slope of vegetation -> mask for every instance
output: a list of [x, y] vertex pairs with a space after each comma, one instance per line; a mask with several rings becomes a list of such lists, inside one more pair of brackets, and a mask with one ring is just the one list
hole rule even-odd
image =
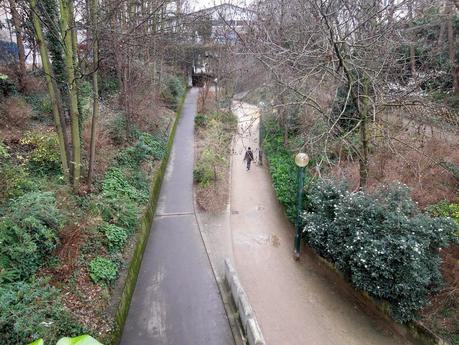
[[[131, 136], [127, 139], [120, 117], [109, 102], [102, 112], [106, 125], [101, 123], [99, 150], [105, 154], [96, 170], [94, 187], [75, 195], [67, 185], [62, 172], [57, 139], [49, 117], [42, 107], [24, 108], [21, 103], [38, 99], [46, 101], [46, 94], [40, 92], [29, 95], [16, 93], [12, 102], [7, 97], [2, 104], [18, 104], [24, 122], [1, 127], [0, 160], [0, 241], [2, 245], [0, 251], [0, 338], [10, 344], [22, 344], [42, 336], [47, 344], [52, 344], [63, 336], [74, 336], [86, 331], [109, 343], [113, 316], [108, 312], [115, 281], [130, 259], [130, 246], [126, 245], [134, 242], [138, 222], [149, 197], [150, 180], [165, 152], [169, 124], [173, 119], [173, 112], [157, 107], [162, 115], [155, 115], [157, 126], [133, 128]], [[183, 97], [185, 88], [181, 87], [176, 99]], [[12, 111], [4, 112], [2, 116], [11, 116]]]
[[[170, 2], [144, 1], [142, 10], [128, 1], [115, 4], [91, 0], [78, 2], [68, 0], [22, 1], [9, 0], [4, 2], [9, 21], [0, 25], [9, 28], [16, 42], [11, 44], [11, 55], [0, 68], [0, 344], [24, 344], [43, 337], [45, 344], [55, 344], [58, 339], [87, 332], [106, 344], [113, 343], [114, 316], [125, 275], [138, 235], [139, 221], [148, 203], [151, 183], [166, 152], [167, 143], [177, 109], [185, 93], [184, 72], [187, 53], [173, 44], [179, 29], [169, 30], [171, 13], [165, 14]], [[73, 340], [89, 341], [87, 337]]]

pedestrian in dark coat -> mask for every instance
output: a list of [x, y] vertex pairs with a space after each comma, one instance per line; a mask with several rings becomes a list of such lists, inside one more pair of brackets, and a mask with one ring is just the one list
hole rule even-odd
[[254, 160], [254, 157], [253, 152], [249, 146], [245, 154], [243, 161], [246, 161], [247, 163], [247, 171], [250, 170], [250, 166], [252, 161]]

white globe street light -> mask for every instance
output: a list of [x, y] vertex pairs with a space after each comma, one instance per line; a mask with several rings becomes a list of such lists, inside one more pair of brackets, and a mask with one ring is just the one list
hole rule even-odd
[[301, 219], [301, 213], [303, 206], [304, 185], [305, 169], [309, 162], [309, 156], [305, 153], [299, 152], [295, 157], [295, 163], [298, 167], [298, 178], [297, 201], [297, 210], [296, 229], [296, 233], [294, 241], [294, 256], [295, 260], [298, 260], [300, 256], [300, 249], [302, 229], [301, 228], [302, 224]]
[[298, 167], [303, 168], [307, 166], [309, 162], [309, 156], [305, 153], [301, 153], [300, 151], [295, 157], [295, 162]]

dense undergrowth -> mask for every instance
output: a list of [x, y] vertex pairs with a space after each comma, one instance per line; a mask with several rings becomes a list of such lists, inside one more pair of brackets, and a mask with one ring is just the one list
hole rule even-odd
[[[296, 153], [294, 148], [284, 146], [284, 139], [281, 129], [272, 121], [264, 121], [263, 126], [265, 135], [263, 139], [263, 147], [269, 161], [269, 170], [273, 181], [273, 185], [278, 199], [285, 209], [285, 212], [290, 222], [295, 223], [298, 212], [297, 205], [297, 169], [295, 164], [293, 158]], [[309, 189], [312, 186], [313, 178], [308, 172], [305, 176], [305, 190]], [[308, 194], [305, 192], [303, 207], [304, 210], [308, 202]]]
[[[306, 176], [305, 184], [306, 192], [303, 218], [305, 226], [303, 234], [304, 240], [320, 255], [333, 263], [357, 289], [365, 292], [377, 300], [387, 302], [392, 317], [401, 322], [417, 319], [420, 311], [443, 285], [441, 270], [441, 251], [451, 243], [457, 243], [459, 239], [458, 212], [457, 204], [445, 202], [430, 206], [424, 211], [420, 210], [411, 198], [409, 189], [404, 185], [396, 184], [381, 186], [371, 193], [358, 192], [350, 192], [345, 184]], [[293, 160], [295, 144], [286, 148], [283, 143], [283, 133], [274, 122], [267, 120], [264, 123], [264, 148], [277, 197], [285, 209], [286, 214], [291, 222], [295, 221], [297, 212], [296, 201], [296, 168]], [[291, 136], [290, 141], [294, 144], [296, 139]]]
[[[65, 182], [62, 174], [57, 139], [54, 131], [44, 119], [50, 117], [46, 93], [34, 93], [25, 97], [16, 92], [14, 97], [19, 97], [29, 104], [31, 114], [27, 114], [30, 125], [25, 128], [14, 128], [13, 136], [8, 132], [0, 142], [0, 342], [11, 345], [24, 344], [39, 338], [44, 338], [46, 344], [53, 344], [63, 336], [75, 336], [87, 331], [110, 343], [111, 316], [105, 312], [114, 284], [121, 270], [125, 268], [130, 257], [125, 245], [134, 239], [140, 217], [149, 197], [150, 181], [165, 153], [168, 133], [168, 121], [162, 121], [163, 125], [147, 131], [134, 128], [128, 139], [119, 116], [113, 117], [108, 124], [111, 145], [103, 151], [109, 158], [106, 168], [98, 171], [94, 188], [91, 193], [73, 194]], [[185, 88], [179, 78], [170, 77], [171, 83], [164, 89], [173, 88], [165, 100], [172, 108], [176, 108], [179, 99], [183, 97]], [[88, 109], [91, 102], [89, 91], [86, 100]], [[4, 109], [0, 117], [8, 117]]]
[[227, 188], [229, 163], [229, 156], [232, 137], [237, 125], [237, 119], [230, 111], [218, 109], [214, 102], [212, 102], [213, 94], [207, 96], [207, 105], [195, 118], [195, 127], [197, 147], [197, 156], [193, 173], [194, 182], [197, 184], [197, 201], [201, 208], [207, 211], [218, 211], [224, 208], [227, 202], [228, 192]]

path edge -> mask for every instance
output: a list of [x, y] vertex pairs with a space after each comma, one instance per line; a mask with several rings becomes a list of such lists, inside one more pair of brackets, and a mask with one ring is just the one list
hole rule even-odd
[[118, 344], [120, 343], [123, 330], [136, 284], [143, 256], [149, 237], [163, 180], [174, 142], [177, 126], [180, 119], [184, 104], [189, 92], [188, 88], [185, 94], [180, 101], [176, 111], [174, 123], [170, 131], [165, 153], [160, 165], [159, 169], [152, 178], [149, 200], [140, 219], [137, 232], [137, 239], [133, 253], [127, 269], [127, 273], [124, 285], [118, 305], [116, 309], [114, 320], [114, 327], [112, 333], [112, 344]]
[[236, 271], [227, 257], [225, 260], [225, 280], [231, 292], [231, 295], [236, 306], [239, 316], [247, 341], [248, 345], [266, 345], [262, 332], [248, 297], [239, 279]]
[[[243, 335], [244, 331], [240, 322], [239, 315], [233, 316], [238, 313], [237, 306], [232, 302], [230, 290], [225, 285], [223, 281], [219, 281], [217, 271], [211, 259], [211, 250], [207, 243], [210, 243], [204, 230], [203, 232], [204, 227], [199, 210], [199, 206], [197, 202], [196, 188], [193, 181], [193, 211], [198, 228], [212, 272], [215, 281], [219, 290], [220, 296], [222, 300], [226, 316], [228, 320], [235, 345], [246, 345], [247, 343]], [[228, 189], [231, 193], [232, 160], [230, 158], [228, 181]], [[231, 195], [229, 194], [226, 208], [223, 212], [228, 213], [228, 222], [230, 222], [230, 209]], [[197, 151], [195, 147], [193, 160], [196, 162], [197, 156]], [[231, 142], [231, 149], [230, 154], [232, 153], [234, 140], [234, 135]], [[231, 232], [231, 227], [229, 223], [229, 229]], [[231, 241], [233, 241], [233, 236], [231, 235]], [[233, 243], [231, 243], [231, 248], [233, 248]]]

